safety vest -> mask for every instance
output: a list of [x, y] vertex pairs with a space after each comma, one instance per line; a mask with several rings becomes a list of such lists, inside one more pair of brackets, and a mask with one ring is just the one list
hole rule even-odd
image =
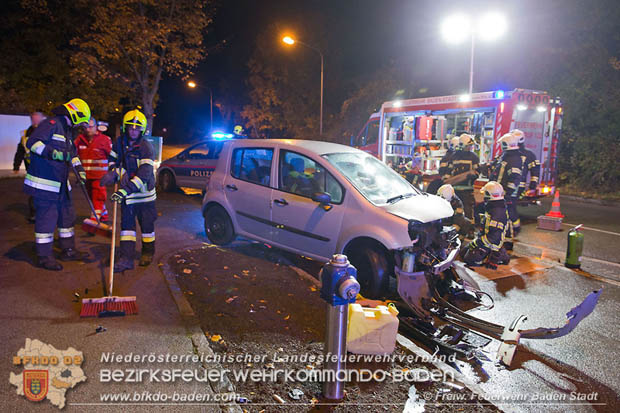
[[81, 134], [75, 141], [75, 146], [77, 147], [78, 155], [82, 163], [88, 179], [99, 179], [104, 176], [108, 169], [108, 159], [110, 152], [112, 149], [112, 141], [108, 136], [98, 132], [90, 141], [85, 135]]

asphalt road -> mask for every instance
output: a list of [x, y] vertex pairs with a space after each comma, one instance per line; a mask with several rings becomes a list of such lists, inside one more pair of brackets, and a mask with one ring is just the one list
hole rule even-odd
[[[94, 402], [102, 391], [144, 389], [143, 385], [130, 386], [97, 384], [98, 359], [103, 351], [150, 353], [191, 353], [193, 348], [161, 276], [155, 265], [123, 275], [116, 283], [119, 295], [138, 295], [141, 314], [132, 318], [104, 320], [83, 320], [78, 317], [79, 304], [72, 302], [74, 292], [90, 288], [89, 296], [99, 296], [107, 246], [104, 238], [85, 237], [78, 228], [78, 246], [94, 254], [98, 261], [88, 264], [69, 263], [63, 273], [49, 273], [32, 266], [33, 226], [25, 222], [26, 198], [21, 191], [21, 179], [0, 179], [0, 191], [10, 195], [0, 199], [2, 234], [0, 238], [0, 302], [3, 306], [2, 320], [4, 327], [0, 333], [0, 359], [8, 360], [0, 365], [0, 407], [2, 411], [24, 411], [24, 401], [8, 382], [9, 371], [15, 371], [8, 361], [22, 345], [26, 337], [39, 339], [61, 348], [73, 347], [84, 352], [87, 360], [84, 366], [89, 381], [70, 391], [68, 411], [77, 411], [84, 406], [70, 406], [72, 402]], [[521, 313], [530, 316], [525, 327], [551, 327], [563, 324], [565, 313], [584, 298], [590, 290], [605, 287], [598, 308], [570, 335], [556, 340], [528, 342], [519, 350], [515, 365], [507, 370], [497, 369], [492, 361], [464, 371], [480, 381], [481, 386], [491, 395], [530, 392], [600, 391], [606, 406], [564, 406], [556, 411], [617, 411], [620, 388], [620, 364], [617, 359], [618, 346], [617, 315], [620, 309], [620, 296], [618, 284], [593, 279], [557, 265], [537, 273], [513, 276], [496, 281], [480, 279], [481, 287], [495, 298], [495, 309], [475, 314], [503, 325]], [[158, 195], [157, 207], [161, 215], [156, 224], [158, 258], [169, 252], [206, 241], [200, 209], [201, 196], [169, 193]], [[578, 223], [608, 232], [620, 231], [617, 217], [618, 208], [562, 200], [562, 212], [566, 215], [565, 222]], [[616, 235], [586, 229], [586, 255], [597, 259], [618, 262]], [[564, 252], [567, 232], [554, 233], [535, 230], [533, 221], [526, 218], [520, 241]], [[87, 216], [87, 207], [77, 191], [74, 195], [78, 215]], [[540, 406], [533, 408], [522, 404], [503, 407], [510, 411], [541, 411]], [[148, 385], [154, 390], [187, 389], [184, 385]], [[103, 323], [109, 331], [95, 335], [94, 328]], [[534, 218], [539, 212], [531, 207], [523, 214]], [[43, 410], [55, 410], [47, 403], [35, 405]], [[602, 262], [608, 273], [614, 273], [615, 267]], [[105, 407], [93, 406], [88, 411], [105, 411]], [[318, 266], [311, 263], [307, 267], [311, 274]], [[547, 406], [544, 411], [553, 411], [555, 407]], [[491, 358], [494, 349], [487, 349]], [[548, 211], [543, 205], [541, 213]]]

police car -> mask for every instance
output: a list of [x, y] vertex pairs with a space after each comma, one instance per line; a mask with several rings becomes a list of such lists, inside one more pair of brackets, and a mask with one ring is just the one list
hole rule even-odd
[[164, 191], [172, 191], [179, 187], [186, 187], [204, 190], [213, 171], [222, 148], [224, 141], [234, 138], [234, 135], [221, 132], [216, 132], [211, 135], [211, 139], [200, 143], [195, 144], [184, 150], [175, 156], [162, 162], [158, 169], [157, 177], [160, 188]]

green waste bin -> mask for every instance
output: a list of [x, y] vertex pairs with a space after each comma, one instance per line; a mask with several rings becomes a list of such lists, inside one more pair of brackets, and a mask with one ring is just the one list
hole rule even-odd
[[575, 227], [569, 231], [568, 236], [568, 242], [566, 255], [565, 266], [569, 268], [580, 268], [581, 264], [581, 257], [583, 250], [584, 235], [580, 231], [582, 225], [580, 224]]

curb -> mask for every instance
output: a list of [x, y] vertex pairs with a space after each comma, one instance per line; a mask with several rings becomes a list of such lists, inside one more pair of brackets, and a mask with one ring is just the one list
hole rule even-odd
[[[175, 275], [168, 263], [169, 259], [180, 251], [187, 249], [193, 249], [201, 244], [192, 244], [164, 255], [159, 261], [159, 267], [163, 275], [167, 285], [181, 315], [189, 337], [191, 340], [196, 353], [211, 356], [215, 354], [209, 345], [208, 341], [198, 319], [189, 302], [182, 292]], [[209, 380], [209, 386], [214, 393], [234, 393], [236, 389], [225, 374], [221, 381], [214, 382]], [[230, 402], [220, 405], [221, 411], [231, 413], [243, 413], [241, 407], [234, 402]], [[211, 363], [205, 361], [200, 364], [205, 370], [216, 369], [223, 370], [220, 364], [215, 362]]]

